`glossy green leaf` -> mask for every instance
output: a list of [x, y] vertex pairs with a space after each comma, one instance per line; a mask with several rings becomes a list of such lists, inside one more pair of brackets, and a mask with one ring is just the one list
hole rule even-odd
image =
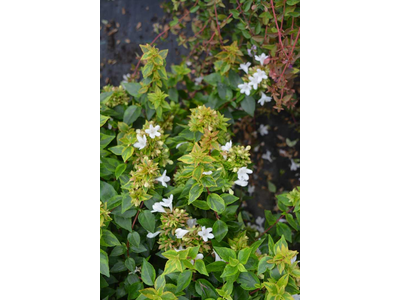
[[140, 213], [138, 218], [139, 222], [143, 227], [145, 229], [148, 231], [153, 232], [155, 231], [155, 218], [153, 214], [148, 210], [145, 210]]
[[207, 199], [207, 203], [210, 207], [211, 209], [215, 211], [219, 214], [221, 214], [224, 212], [225, 208], [225, 202], [218, 194], [212, 193], [208, 195]]
[[143, 259], [142, 268], [141, 273], [143, 282], [148, 285], [151, 286], [153, 286], [156, 275], [154, 267], [148, 262], [147, 263], [146, 259]]
[[215, 237], [215, 239], [219, 242], [221, 242], [228, 232], [228, 227], [225, 222], [221, 220], [218, 220], [214, 223], [213, 228], [213, 233]]

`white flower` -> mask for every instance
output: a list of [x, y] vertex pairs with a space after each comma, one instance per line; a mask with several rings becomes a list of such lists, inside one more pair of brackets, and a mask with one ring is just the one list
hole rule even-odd
[[259, 248], [257, 248], [256, 253], [258, 253], [260, 256], [262, 253]]
[[160, 231], [158, 231], [154, 233], [152, 233], [148, 231], [147, 237], [149, 238], [153, 238], [157, 236], [159, 233], [160, 235]]
[[189, 66], [193, 65], [192, 64], [190, 61], [186, 61], [186, 65]]
[[259, 56], [255, 55], [255, 60], [260, 62], [261, 66], [265, 65], [264, 64], [264, 60], [268, 58], [268, 56], [263, 53]]
[[156, 178], [156, 180], [160, 182], [164, 187], [168, 187], [167, 186], [166, 182], [168, 182], [170, 181], [170, 177], [166, 175], [166, 171], [165, 169], [161, 177]]
[[200, 253], [198, 254], [197, 254], [194, 260], [191, 260], [192, 265], [194, 265], [195, 264], [195, 260], [203, 259], [204, 257], [204, 255]]
[[254, 75], [249, 77], [250, 82], [249, 85], [253, 87], [256, 90], [258, 88], [258, 84], [262, 81], [261, 80], [256, 73]]
[[290, 170], [292, 171], [296, 171], [298, 169], [299, 165], [296, 163], [295, 163], [293, 159], [291, 159], [291, 163]]
[[287, 221], [283, 218], [282, 218], [278, 221], [282, 223], [287, 223]]
[[292, 295], [292, 298], [295, 300], [300, 300], [300, 295], [296, 294], [297, 295]]
[[258, 103], [262, 105], [263, 106], [266, 102], [270, 102], [272, 98], [268, 96], [264, 95], [266, 94], [262, 92], [261, 94], [261, 98], [258, 101]]
[[123, 81], [121, 82], [126, 83], [127, 83], [131, 77], [131, 74], [125, 74], [127, 75], [123, 75]]
[[210, 232], [214, 229], [210, 228], [206, 228], [205, 226], [202, 226], [202, 230], [198, 232], [198, 235], [203, 238], [203, 239], [206, 243], [208, 240], [209, 239], [213, 239], [214, 237], [214, 235]]
[[241, 70], [239, 69], [243, 70], [247, 75], [248, 73], [248, 68], [249, 68], [251, 64], [252, 63], [248, 62], [245, 64], [240, 64], [240, 67], [237, 69]]
[[231, 140], [228, 142], [223, 146], [221, 146], [221, 150], [224, 151], [229, 151], [232, 147], [232, 142]]
[[255, 186], [253, 185], [252, 185], [248, 187], [248, 191], [251, 196], [253, 192], [254, 194], [255, 189]]
[[239, 179], [240, 180], [236, 180], [234, 183], [243, 187], [247, 186], [248, 185], [248, 181]]
[[178, 249], [174, 248], [174, 250], [177, 252], [181, 252], [179, 251], [185, 250], [181, 244]]
[[296, 260], [297, 258], [297, 255], [295, 255], [291, 260], [292, 265]]
[[165, 207], [169, 207], [172, 212], [173, 208], [172, 204], [173, 200], [173, 196], [172, 194], [167, 198], [163, 198], [162, 201], [164, 202], [161, 202], [161, 205]]
[[227, 262], [225, 260], [221, 259], [219, 255], [215, 252], [215, 251], [214, 249], [213, 252], [215, 256], [215, 261], [218, 262], [216, 261], [220, 261]]
[[185, 236], [189, 231], [190, 230], [186, 230], [184, 229], [179, 228], [175, 230], [175, 234], [178, 239], [182, 239], [184, 235]]
[[134, 145], [135, 148], [139, 148], [139, 150], [141, 150], [146, 147], [147, 143], [147, 139], [145, 135], [142, 137], [138, 135], [137, 136], [137, 140], [138, 140]]
[[212, 173], [212, 171], [206, 171], [208, 172], [204, 172], [201, 174], [207, 175], [211, 175]]
[[191, 219], [188, 219], [186, 222], [186, 223], [190, 229], [191, 228], [194, 227], [197, 223], [197, 219], [195, 218]]
[[253, 75], [257, 75], [257, 76], [259, 80], [260, 83], [263, 79], [268, 79], [268, 77], [265, 72], [265, 71], [258, 69], [257, 70]]
[[258, 216], [255, 221], [255, 223], [261, 227], [263, 227], [263, 224], [265, 220], [265, 218], [263, 218], [259, 216]]
[[260, 134], [263, 136], [268, 134], [267, 126], [266, 126], [262, 124], [261, 124], [259, 128]]
[[154, 203], [152, 207], [154, 209], [150, 212], [154, 213], [152, 212], [159, 212], [164, 213], [166, 212], [164, 208], [163, 207], [160, 202], [156, 202], [158, 203]]
[[139, 272], [140, 274], [140, 268], [136, 266], [134, 272], [134, 273]]
[[178, 144], [177, 143], [176, 149], [177, 149], [183, 144], [187, 143], [188, 142], [183, 142]]
[[238, 176], [238, 179], [241, 180], [249, 180], [249, 175], [247, 174], [252, 174], [253, 172], [253, 171], [245, 167], [241, 167], [237, 172]]
[[145, 131], [153, 140], [157, 135], [157, 137], [161, 136], [161, 133], [157, 131], [160, 130], [160, 126], [158, 125], [157, 124], [154, 128], [152, 124], [150, 124], [149, 129], [146, 129]]
[[266, 153], [262, 155], [262, 158], [271, 162], [272, 162], [271, 153], [271, 152], [267, 150], [267, 151]]
[[203, 76], [201, 76], [194, 79], [195, 82], [195, 85], [199, 85], [202, 81], [203, 80]]
[[260, 147], [260, 145], [259, 145], [255, 147], [254, 148], [254, 152], [258, 152]]
[[248, 54], [251, 58], [253, 55], [251, 51], [251, 49], [247, 49]]
[[251, 91], [251, 87], [249, 83], [242, 83], [244, 84], [239, 84], [238, 87], [240, 89], [240, 93], [244, 93], [248, 96], [249, 96]]

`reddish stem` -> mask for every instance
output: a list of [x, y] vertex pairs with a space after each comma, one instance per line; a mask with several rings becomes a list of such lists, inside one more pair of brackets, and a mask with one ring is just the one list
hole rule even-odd
[[[140, 211], [139, 209], [136, 215], [132, 224], [132, 229], [133, 229], [138, 217], [138, 216], [140, 212]], [[127, 257], [129, 257], [129, 250], [130, 246], [129, 241], [127, 241]], [[145, 202], [141, 202], [140, 208], [142, 208], [142, 207], [144, 203]]]
[[278, 24], [277, 19], [275, 12], [274, 6], [273, 4], [273, 0], [270, 0], [271, 6], [273, 13], [274, 19], [276, 26], [277, 32], [278, 30], [279, 43], [281, 46], [283, 52], [286, 56], [287, 57], [288, 57], [285, 51], [284, 52], [284, 47], [282, 43], [282, 39], [280, 29]]
[[215, 2], [214, 4], [214, 8], [216, 21], [217, 28], [219, 35], [219, 37], [221, 45], [223, 44], [222, 39], [221, 33], [220, 31], [220, 27], [218, 21], [216, 6]]
[[286, 63], [284, 68], [277, 82], [277, 86], [278, 85], [287, 67], [290, 63], [291, 55], [292, 57], [293, 52], [298, 40], [300, 33], [300, 26], [298, 32], [298, 34], [297, 35], [291, 51], [289, 55], [287, 63]]
[[[273, 224], [264, 231], [260, 236], [260, 237], [262, 236], [275, 226], [284, 216], [283, 213], [275, 222], [274, 224]], [[295, 206], [291, 207], [287, 213], [287, 214], [291, 212], [294, 208], [294, 207]]]

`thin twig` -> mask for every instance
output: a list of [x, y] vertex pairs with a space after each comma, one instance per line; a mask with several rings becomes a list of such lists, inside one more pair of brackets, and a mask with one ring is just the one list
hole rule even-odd
[[[262, 236], [275, 226], [284, 216], [283, 213], [275, 222], [274, 224], [273, 224], [264, 231], [260, 236], [260, 237]], [[291, 207], [287, 213], [287, 214], [291, 212], [294, 208], [294, 207], [295, 206]]]

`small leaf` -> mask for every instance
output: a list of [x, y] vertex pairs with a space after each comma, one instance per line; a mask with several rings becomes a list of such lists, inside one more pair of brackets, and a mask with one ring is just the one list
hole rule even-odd
[[145, 229], [148, 231], [153, 232], [155, 231], [155, 218], [153, 214], [148, 210], [145, 210], [140, 213], [138, 218], [139, 222], [143, 227]]
[[251, 248], [246, 248], [241, 250], [240, 250], [238, 254], [238, 259], [240, 263], [244, 265], [245, 264], [246, 264], [248, 260], [251, 253]]
[[137, 120], [141, 113], [141, 107], [134, 105], [130, 105], [126, 110], [123, 117], [123, 122], [129, 125], [130, 125]]
[[241, 103], [241, 106], [245, 112], [247, 112], [249, 115], [254, 116], [255, 106], [255, 100], [252, 96], [248, 96], [246, 95], [244, 99]]
[[201, 194], [203, 191], [203, 187], [197, 183], [193, 185], [189, 192], [189, 197], [188, 204], [190, 204], [196, 200]]
[[115, 174], [117, 180], [122, 174], [125, 170], [127, 166], [125, 163], [121, 163], [123, 164], [118, 165], [116, 169], [115, 170]]
[[142, 268], [141, 273], [143, 282], [148, 285], [151, 286], [153, 286], [156, 274], [153, 266], [143, 258]]
[[192, 272], [189, 270], [183, 271], [185, 272], [180, 273], [177, 279], [177, 282], [176, 293], [178, 293], [184, 289], [190, 284], [192, 277]]
[[130, 257], [128, 257], [125, 261], [125, 265], [129, 271], [134, 272], [136, 264], [135, 263], [134, 259]]
[[121, 209], [121, 213], [123, 213], [128, 210], [133, 206], [132, 201], [132, 199], [130, 195], [128, 194], [124, 194], [122, 200]]
[[127, 238], [131, 245], [136, 246], [134, 247], [139, 247], [140, 245], [140, 236], [137, 232], [133, 231], [134, 232], [129, 233]]
[[218, 194], [212, 193], [208, 195], [207, 199], [207, 203], [210, 207], [211, 209], [215, 211], [219, 214], [221, 214], [224, 212], [225, 208], [225, 202]]
[[100, 249], [100, 273], [108, 277], [110, 277], [109, 271], [108, 256], [106, 252]]
[[228, 232], [228, 227], [225, 222], [221, 220], [218, 220], [214, 223], [213, 228], [213, 233], [215, 237], [218, 242], [221, 242]]
[[195, 269], [201, 274], [206, 275], [204, 276], [209, 276], [209, 275], [207, 271], [203, 260], [201, 259], [197, 260], [195, 260]]

